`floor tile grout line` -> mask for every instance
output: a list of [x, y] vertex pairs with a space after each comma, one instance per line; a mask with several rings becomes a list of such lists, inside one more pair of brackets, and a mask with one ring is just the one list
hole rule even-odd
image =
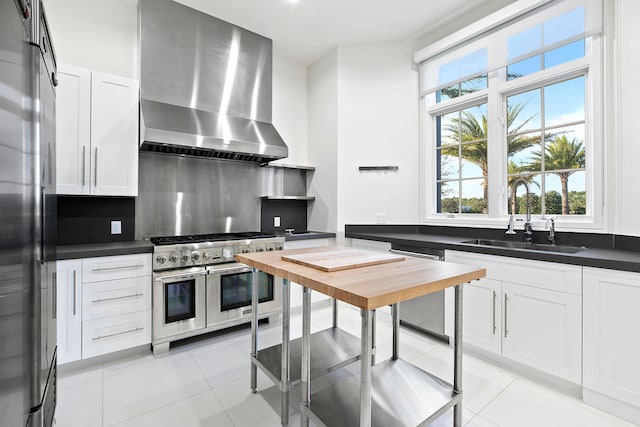
[[[501, 391], [488, 402], [484, 405], [482, 407], [477, 413], [476, 415], [481, 415], [484, 410], [499, 397], [510, 387], [517, 381], [520, 379], [520, 375], [515, 375], [515, 379], [514, 377], [508, 384], [503, 387]], [[496, 424], [495, 422], [490, 419], [483, 416], [482, 418], [486, 419], [494, 424]]]

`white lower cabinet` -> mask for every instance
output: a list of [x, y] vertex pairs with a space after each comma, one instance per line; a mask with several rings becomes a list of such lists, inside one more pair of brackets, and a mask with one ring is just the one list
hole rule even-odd
[[63, 260], [56, 263], [56, 272], [57, 324], [57, 359], [59, 364], [80, 360], [82, 355], [81, 350], [82, 316], [82, 285], [81, 281], [82, 269], [82, 260]]
[[143, 311], [124, 314], [112, 317], [100, 318], [93, 320], [83, 321], [82, 346], [83, 358], [88, 358], [113, 352], [133, 347], [151, 342], [151, 311]]
[[501, 335], [502, 328], [501, 289], [501, 282], [496, 280], [484, 278], [464, 285], [463, 294], [463, 340], [468, 343], [497, 354], [501, 353], [502, 344]]
[[[584, 394], [587, 402], [587, 393], [592, 391], [634, 407], [625, 418], [640, 424], [640, 273], [635, 273], [585, 267], [583, 272], [584, 288]], [[619, 414], [623, 417], [623, 409], [618, 409]]]
[[59, 261], [57, 266], [58, 282], [58, 319], [59, 353], [58, 360], [60, 364], [87, 358], [146, 344], [151, 342], [151, 254], [136, 254], [103, 257], [87, 258], [79, 260]]
[[[487, 278], [464, 285], [463, 298], [463, 341], [474, 346], [577, 384], [582, 384], [582, 322], [581, 267], [552, 263], [464, 252], [446, 251], [445, 260], [487, 268]], [[447, 314], [448, 323], [452, 322], [451, 316]]]
[[506, 282], [502, 282], [503, 322], [503, 334], [502, 355], [508, 358], [578, 384], [581, 382], [581, 358], [582, 354], [581, 331], [582, 316], [581, 311], [581, 296]]

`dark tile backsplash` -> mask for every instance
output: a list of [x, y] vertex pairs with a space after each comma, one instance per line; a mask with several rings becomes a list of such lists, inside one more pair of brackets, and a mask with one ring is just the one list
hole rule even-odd
[[[58, 245], [117, 242], [134, 240], [135, 218], [135, 197], [104, 197], [58, 196], [57, 203], [58, 225], [57, 231], [58, 235]], [[121, 234], [111, 234], [111, 221], [121, 221]]]
[[[261, 231], [265, 233], [284, 234], [286, 229], [292, 228], [298, 231], [307, 230], [307, 201], [303, 200], [262, 200], [261, 209]], [[274, 227], [274, 217], [280, 217], [280, 227]]]

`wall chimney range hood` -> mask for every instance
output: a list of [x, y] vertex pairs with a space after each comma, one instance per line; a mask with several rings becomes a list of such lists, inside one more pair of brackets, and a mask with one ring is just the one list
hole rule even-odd
[[288, 156], [288, 148], [271, 122], [272, 118], [272, 40], [170, 0], [139, 0], [141, 77], [140, 86], [140, 149], [146, 151], [265, 163]]

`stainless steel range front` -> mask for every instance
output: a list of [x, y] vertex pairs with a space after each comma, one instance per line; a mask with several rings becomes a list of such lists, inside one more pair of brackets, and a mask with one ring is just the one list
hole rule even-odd
[[[245, 265], [234, 261], [235, 254], [241, 253], [283, 250], [284, 238], [256, 232], [162, 237], [155, 237], [150, 239], [154, 246], [153, 273], [153, 326], [152, 341], [154, 353], [167, 351], [172, 341], [249, 322], [251, 313], [251, 290], [252, 276], [251, 269]], [[282, 286], [278, 286], [277, 279], [260, 271], [259, 292], [259, 318], [277, 318], [282, 311]]]

